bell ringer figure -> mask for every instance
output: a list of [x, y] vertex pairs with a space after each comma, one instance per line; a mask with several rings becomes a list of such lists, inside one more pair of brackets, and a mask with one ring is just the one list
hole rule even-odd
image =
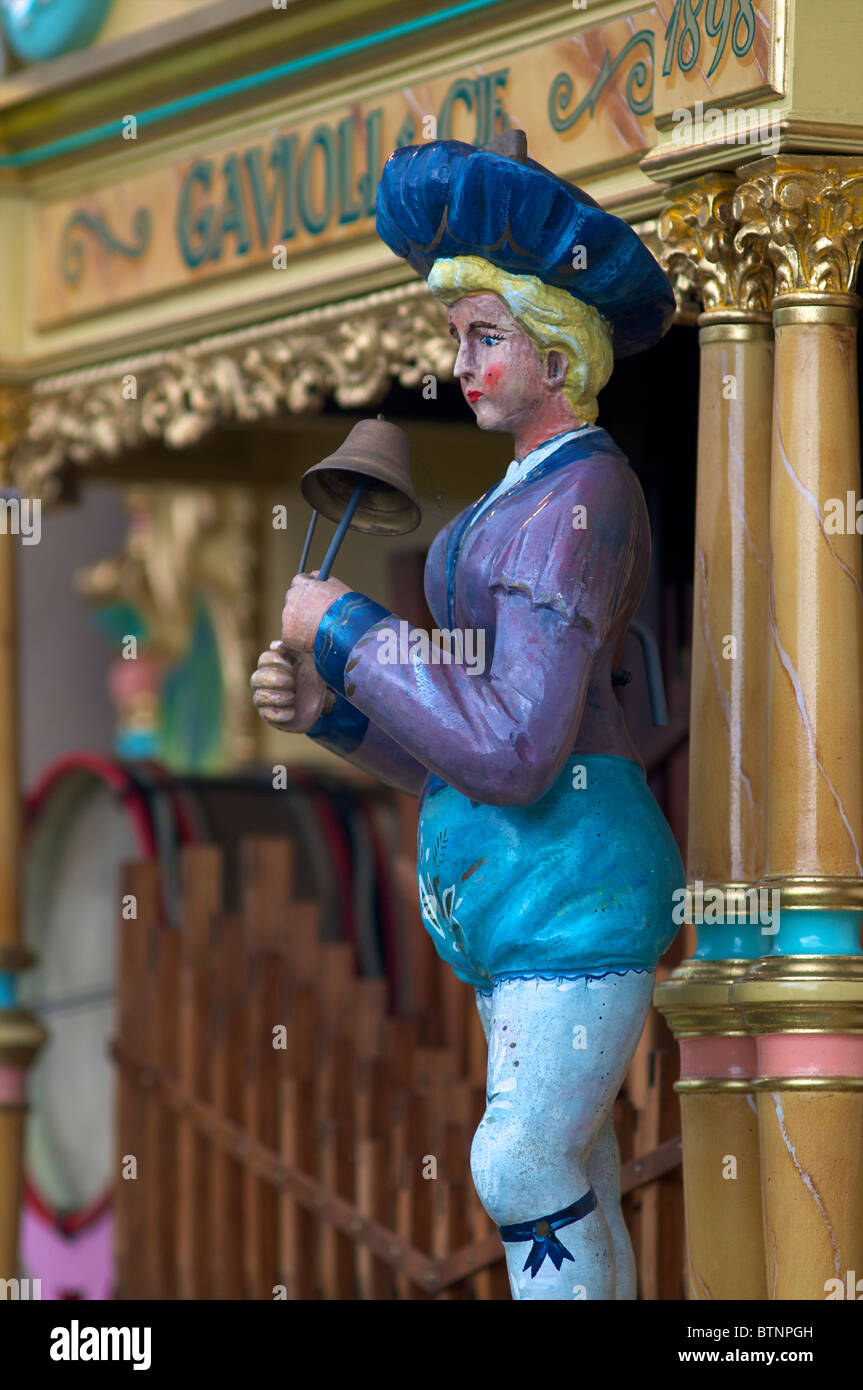
[[252, 681], [259, 714], [277, 728], [304, 733], [386, 782], [419, 796], [418, 875], [422, 918], [440, 956], [474, 989], [488, 1044], [487, 1108], [473, 1140], [470, 1168], [480, 1199], [501, 1232], [513, 1299], [634, 1299], [635, 1263], [621, 1211], [613, 1106], [649, 1011], [657, 961], [676, 935], [671, 910], [686, 877], [674, 839], [651, 792], [613, 689], [612, 670], [647, 583], [650, 552], [649, 520], [640, 484], [608, 434], [595, 424], [598, 393], [609, 379], [614, 358], [637, 352], [661, 338], [675, 309], [670, 284], [630, 226], [528, 157], [524, 133], [510, 130], [483, 149], [452, 140], [399, 149], [387, 160], [377, 192], [377, 231], [421, 275], [446, 307], [457, 354], [454, 371], [480, 428], [512, 434], [515, 456], [502, 480], [435, 537], [425, 565], [425, 597], [440, 629], [484, 632], [485, 666], [382, 659], [399, 629], [399, 617], [335, 579], [297, 574], [285, 598], [281, 640], [262, 655]]

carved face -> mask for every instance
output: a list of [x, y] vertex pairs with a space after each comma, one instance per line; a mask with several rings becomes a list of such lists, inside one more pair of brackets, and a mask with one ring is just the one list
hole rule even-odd
[[538, 411], [550, 392], [560, 390], [565, 376], [566, 360], [562, 353], [553, 351], [542, 361], [539, 351], [496, 294], [483, 292], [466, 296], [450, 306], [448, 313], [450, 332], [459, 346], [454, 373], [481, 429], [519, 434], [525, 420]]

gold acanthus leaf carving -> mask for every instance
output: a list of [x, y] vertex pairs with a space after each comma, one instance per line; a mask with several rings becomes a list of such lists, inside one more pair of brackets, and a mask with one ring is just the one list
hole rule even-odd
[[863, 169], [858, 161], [827, 162], [823, 157], [799, 158], [795, 163], [785, 157], [762, 162], [745, 171], [751, 176], [739, 186], [735, 198], [735, 214], [739, 224], [735, 240], [741, 248], [753, 241], [764, 246], [775, 271], [775, 294], [814, 293], [849, 294], [853, 292], [863, 241]]
[[658, 232], [662, 247], [661, 264], [671, 279], [682, 286], [694, 286], [706, 311], [726, 309], [754, 312], [769, 312], [772, 296], [772, 269], [765, 259], [766, 236], [760, 247], [755, 237], [743, 248], [736, 243], [735, 195], [738, 183], [733, 175], [719, 172], [706, 175], [682, 189], [660, 218]]
[[[456, 350], [447, 329], [446, 312], [420, 281], [400, 288], [205, 339], [191, 345], [37, 381], [33, 389], [29, 426], [13, 457], [16, 480], [30, 494], [49, 498], [56, 492], [58, 472], [66, 460], [82, 466], [99, 457], [116, 457], [149, 441], [161, 441], [172, 449], [194, 445], [223, 420], [257, 421], [282, 414], [318, 411], [330, 395], [347, 411], [380, 402], [394, 379], [408, 388], [417, 386], [427, 374], [442, 380], [451, 379]], [[129, 394], [128, 379], [134, 378], [134, 397]]]

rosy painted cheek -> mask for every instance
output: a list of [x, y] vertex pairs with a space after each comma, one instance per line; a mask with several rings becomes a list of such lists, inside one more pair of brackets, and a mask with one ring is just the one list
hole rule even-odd
[[484, 381], [487, 387], [496, 387], [502, 375], [502, 369], [499, 367], [491, 367], [485, 374]]

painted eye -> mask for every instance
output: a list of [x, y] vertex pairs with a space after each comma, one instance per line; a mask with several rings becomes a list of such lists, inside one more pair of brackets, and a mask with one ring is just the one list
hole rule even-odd
[[502, 341], [501, 337], [488, 334], [482, 336], [480, 340], [483, 345], [494, 345]]

